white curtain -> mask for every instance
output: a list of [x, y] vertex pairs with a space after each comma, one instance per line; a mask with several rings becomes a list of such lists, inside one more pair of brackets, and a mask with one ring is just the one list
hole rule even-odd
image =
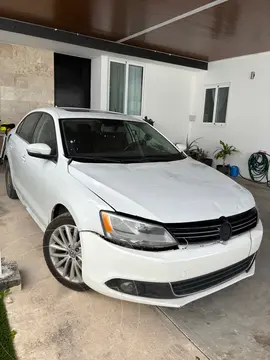
[[203, 122], [213, 122], [213, 113], [214, 107], [215, 93], [216, 89], [214, 88], [208, 89], [206, 89], [205, 102], [204, 111], [204, 115]]
[[126, 70], [125, 69], [126, 65], [122, 63], [112, 62], [110, 64], [110, 83], [109, 106], [109, 110], [112, 111], [124, 113], [124, 108], [125, 88], [125, 74]]
[[216, 109], [216, 113], [215, 122], [218, 123], [225, 123], [226, 117], [227, 105], [228, 97], [229, 87], [218, 88], [218, 96]]
[[129, 65], [128, 74], [128, 88], [127, 109], [127, 114], [132, 115], [141, 115], [142, 95], [142, 90], [143, 72], [143, 68], [139, 66]]

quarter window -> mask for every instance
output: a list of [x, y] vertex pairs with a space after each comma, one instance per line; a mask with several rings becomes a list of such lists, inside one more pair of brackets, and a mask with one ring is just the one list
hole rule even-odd
[[216, 87], [207, 88], [205, 94], [204, 114], [203, 118], [203, 122], [205, 123], [224, 124], [226, 121], [227, 106], [228, 102], [229, 88], [228, 86], [214, 86]]
[[109, 110], [124, 113], [130, 115], [141, 115], [142, 109], [142, 96], [143, 74], [143, 67], [127, 63], [120, 63], [112, 61], [110, 63], [110, 74], [109, 97]]
[[28, 115], [20, 124], [16, 132], [18, 136], [22, 137], [21, 138], [29, 143], [31, 143], [33, 133], [38, 122], [41, 116], [41, 114], [42, 113], [36, 112]]

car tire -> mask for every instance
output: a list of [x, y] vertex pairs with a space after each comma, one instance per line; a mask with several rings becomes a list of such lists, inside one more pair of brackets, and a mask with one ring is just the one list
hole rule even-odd
[[13, 184], [10, 167], [8, 161], [6, 161], [5, 166], [5, 180], [6, 190], [7, 194], [10, 199], [18, 199], [17, 193], [13, 185]]
[[[48, 226], [45, 232], [43, 242], [43, 251], [45, 260], [48, 267], [53, 276], [63, 285], [75, 291], [87, 291], [89, 288], [83, 281], [81, 277], [78, 273], [78, 269], [81, 269], [81, 257], [79, 261], [79, 256], [81, 256], [80, 245], [75, 249], [70, 245], [69, 238], [74, 236], [76, 230], [76, 232], [78, 241], [75, 243], [79, 244], [79, 234], [75, 223], [72, 217], [69, 213], [64, 213], [55, 218]], [[61, 260], [63, 263], [60, 267]], [[73, 238], [73, 244], [75, 241]], [[73, 267], [73, 273], [72, 270], [72, 265]]]

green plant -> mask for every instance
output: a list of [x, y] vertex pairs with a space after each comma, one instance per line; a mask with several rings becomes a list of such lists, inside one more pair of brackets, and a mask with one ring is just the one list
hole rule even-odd
[[1, 360], [15, 360], [16, 358], [16, 354], [15, 349], [13, 343], [14, 338], [16, 334], [16, 330], [12, 330], [11, 332], [7, 316], [7, 314], [4, 302], [4, 297], [9, 294], [9, 290], [4, 291], [0, 292], [0, 356]]
[[198, 151], [199, 147], [197, 143], [197, 141], [201, 138], [198, 138], [190, 142], [189, 141], [188, 136], [186, 139], [186, 146], [185, 153], [189, 156], [193, 158], [195, 158], [193, 157], [197, 155], [195, 155]]
[[207, 162], [208, 165], [212, 163], [212, 159], [208, 158], [208, 153], [200, 147], [199, 148], [197, 141], [202, 138], [198, 138], [190, 142], [189, 141], [188, 136], [186, 139], [186, 146], [185, 153], [189, 156], [195, 160], [205, 163], [206, 163], [205, 160], [209, 160]]
[[17, 333], [17, 331], [16, 330], [12, 330], [10, 334], [12, 341], [13, 341]]
[[185, 153], [189, 156], [198, 161], [202, 161], [208, 157], [208, 156], [207, 152], [200, 147], [198, 146], [197, 141], [202, 138], [198, 138], [190, 142], [189, 141], [187, 136], [186, 143], [186, 148]]
[[10, 292], [10, 289], [6, 289], [8, 290], [0, 291], [0, 299], [2, 299], [7, 296]]
[[226, 157], [231, 155], [239, 151], [233, 146], [223, 142], [224, 141], [220, 140], [220, 146], [214, 151], [215, 157], [215, 159], [222, 159], [223, 163], [223, 166], [225, 166]]
[[204, 150], [201, 148], [199, 146], [195, 153], [196, 160], [201, 161], [202, 161], [208, 157], [208, 153]]

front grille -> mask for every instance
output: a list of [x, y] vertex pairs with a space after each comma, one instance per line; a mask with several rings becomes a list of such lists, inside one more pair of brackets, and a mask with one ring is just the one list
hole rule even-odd
[[172, 289], [176, 296], [185, 296], [216, 286], [229, 280], [239, 275], [245, 271], [249, 271], [249, 270], [253, 263], [255, 259], [256, 253], [237, 263], [217, 271], [201, 276], [190, 279], [177, 282], [171, 283]]
[[[224, 220], [220, 218], [220, 219], [201, 221], [197, 222], [183, 223], [165, 224], [165, 226], [175, 239], [182, 245], [186, 245], [189, 243], [202, 243], [212, 241], [220, 240], [220, 227]], [[226, 220], [231, 224], [232, 230], [232, 236], [239, 235], [250, 230], [256, 226], [258, 221], [258, 214], [256, 208], [252, 208], [252, 209], [243, 213], [227, 217]]]

